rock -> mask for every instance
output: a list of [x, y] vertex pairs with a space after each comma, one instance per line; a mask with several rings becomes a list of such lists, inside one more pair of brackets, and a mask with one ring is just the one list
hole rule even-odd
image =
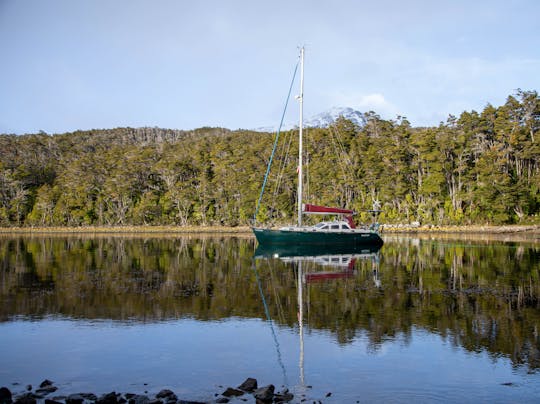
[[59, 389], [57, 387], [50, 385], [46, 385], [36, 390], [36, 394], [43, 396], [54, 392]]
[[81, 404], [84, 402], [85, 398], [80, 394], [70, 394], [66, 399], [66, 404]]
[[0, 390], [0, 404], [11, 404], [13, 401], [13, 396], [11, 390], [8, 389], [10, 388], [5, 387], [1, 387]]
[[333, 394], [331, 392], [328, 392], [325, 397], [329, 397]]
[[59, 401], [58, 401], [51, 399], [45, 399], [44, 403], [47, 404], [63, 404]]
[[216, 400], [216, 403], [227, 403], [231, 400], [230, 399], [225, 397], [221, 397]]
[[118, 402], [116, 392], [111, 392], [103, 395], [96, 400], [96, 404], [117, 404]]
[[162, 389], [156, 396], [156, 398], [165, 400], [165, 402], [169, 402], [173, 401], [176, 402], [178, 398], [174, 392], [168, 389]]
[[179, 404], [208, 404], [204, 402], [203, 402], [184, 400], [180, 400], [176, 403]]
[[53, 382], [47, 379], [45, 379], [40, 385], [39, 387], [42, 388], [46, 387], [54, 385], [53, 384]]
[[156, 397], [159, 398], [164, 398], [175, 395], [176, 394], [172, 391], [168, 389], [163, 389], [158, 393], [157, 393]]
[[33, 385], [30, 384], [26, 385], [26, 389], [27, 391], [31, 391], [33, 387], [31, 386]]
[[285, 389], [283, 392], [275, 394], [273, 399], [275, 403], [280, 403], [289, 402], [293, 400], [294, 396], [292, 393], [290, 393], [288, 389]]
[[163, 404], [163, 401], [160, 399], [156, 399], [158, 398], [154, 399], [148, 402], [148, 404]]
[[0, 390], [0, 404], [11, 404], [12, 402], [12, 394], [10, 390], [6, 387], [1, 387]]
[[96, 401], [97, 401], [97, 396], [95, 394], [91, 393], [80, 393], [80, 394], [85, 400]]
[[243, 391], [229, 387], [222, 393], [223, 396], [228, 397], [236, 397], [241, 396], [245, 393]]
[[248, 392], [252, 392], [257, 389], [258, 385], [257, 384], [257, 380], [253, 378], [247, 378], [239, 387], [238, 385], [238, 389]]
[[125, 398], [129, 400], [136, 397], [137, 395], [138, 394], [130, 393], [126, 393], [124, 396]]
[[255, 398], [258, 400], [265, 402], [271, 402], [273, 399], [275, 387], [271, 383], [270, 385], [256, 389], [253, 393]]
[[[148, 397], [145, 395], [129, 395], [129, 404], [148, 404], [150, 401], [149, 397]], [[126, 398], [128, 398], [128, 394], [126, 394]]]
[[15, 400], [15, 404], [36, 404], [36, 396], [32, 393], [26, 393], [20, 396]]
[[123, 404], [127, 403], [127, 399], [123, 398], [125, 397], [120, 397], [118, 400], [118, 404]]

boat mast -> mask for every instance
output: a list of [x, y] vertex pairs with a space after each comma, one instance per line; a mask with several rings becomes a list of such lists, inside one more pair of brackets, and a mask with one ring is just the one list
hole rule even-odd
[[304, 76], [304, 46], [300, 50], [300, 63], [301, 67], [300, 84], [300, 93], [297, 98], [298, 98], [300, 106], [299, 129], [299, 148], [298, 171], [298, 190], [297, 188], [298, 200], [297, 204], [298, 206], [298, 226], [302, 226], [302, 208], [303, 176], [303, 98]]
[[303, 319], [303, 282], [302, 261], [298, 261], [298, 265], [298, 315], [299, 326], [300, 348], [299, 366], [300, 372], [300, 382], [302, 387], [306, 386], [305, 385], [304, 362], [304, 342]]

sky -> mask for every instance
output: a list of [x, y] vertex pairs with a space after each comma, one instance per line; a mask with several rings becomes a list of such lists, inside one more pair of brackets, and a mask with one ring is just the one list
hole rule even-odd
[[[304, 114], [307, 118], [334, 107], [351, 107], [363, 112], [374, 111], [386, 120], [404, 116], [415, 126], [437, 126], [449, 116], [472, 110], [481, 111], [488, 103], [498, 107], [518, 89], [540, 91], [540, 1], [534, 0], [356, 0], [259, 0], [0, 0], [0, 133], [57, 133], [104, 128], [146, 126], [179, 129], [191, 129], [206, 126], [237, 128], [278, 127], [300, 46], [306, 48], [305, 67]], [[295, 122], [299, 107], [291, 102], [286, 120]]]

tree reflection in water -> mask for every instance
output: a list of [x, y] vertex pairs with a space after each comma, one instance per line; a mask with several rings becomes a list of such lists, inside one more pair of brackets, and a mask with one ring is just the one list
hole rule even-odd
[[[540, 285], [540, 247], [538, 243], [522, 241], [427, 239], [396, 237], [387, 239], [376, 259], [357, 259], [352, 266], [330, 269], [319, 261], [307, 261], [302, 264], [304, 273], [315, 275], [324, 272], [329, 274], [323, 281], [306, 283], [304, 324], [305, 330], [326, 330], [334, 334], [340, 344], [347, 344], [360, 334], [367, 335], [374, 350], [385, 340], [400, 336], [406, 341], [415, 329], [424, 329], [470, 351], [485, 351], [496, 357], [503, 355], [509, 357], [514, 365], [527, 364], [531, 370], [540, 367], [539, 305]], [[0, 242], [0, 320], [9, 322], [13, 317], [34, 318], [53, 316], [86, 319], [105, 319], [149, 322], [188, 317], [204, 321], [233, 317], [266, 318], [252, 261], [255, 254], [255, 243], [251, 237], [127, 237], [123, 236], [67, 237], [1, 237]], [[259, 263], [257, 268], [261, 288], [266, 297], [271, 318], [281, 326], [296, 327], [298, 318], [297, 287], [298, 265], [284, 260], [270, 258]]]

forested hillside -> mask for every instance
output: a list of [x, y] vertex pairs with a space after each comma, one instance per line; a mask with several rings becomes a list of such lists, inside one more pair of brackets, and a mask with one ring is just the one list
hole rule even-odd
[[[213, 128], [184, 131], [149, 128], [120, 128], [108, 130], [81, 131], [65, 134], [0, 135], [0, 225], [48, 226], [69, 225], [245, 225], [251, 220], [274, 140], [274, 134]], [[467, 224], [540, 223], [540, 99], [536, 91], [519, 91], [498, 108], [488, 104], [481, 112], [463, 112], [459, 118], [451, 116], [437, 127], [413, 128], [406, 119], [384, 120], [374, 113], [365, 114], [366, 124], [362, 128], [342, 118], [329, 128], [307, 130], [306, 171], [309, 175], [306, 184], [310, 202], [343, 206], [362, 211], [370, 208], [376, 198], [382, 205], [381, 223], [397, 223], [418, 221], [424, 224]], [[296, 140], [292, 130], [283, 134], [281, 149], [290, 151], [275, 161], [276, 171], [284, 172], [281, 177], [271, 177], [258, 219], [286, 222], [294, 216], [296, 193]]]

